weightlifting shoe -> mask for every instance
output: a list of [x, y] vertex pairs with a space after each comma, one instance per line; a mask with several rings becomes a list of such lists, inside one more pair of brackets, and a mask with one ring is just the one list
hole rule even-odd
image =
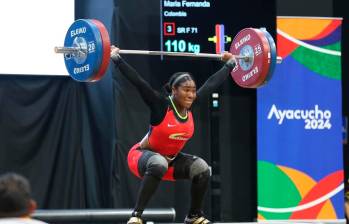
[[137, 217], [130, 217], [130, 218], [127, 223], [128, 224], [143, 224], [143, 220], [141, 218]]
[[205, 218], [201, 212], [200, 214], [190, 215], [188, 215], [185, 217], [184, 224], [211, 224], [212, 222]]

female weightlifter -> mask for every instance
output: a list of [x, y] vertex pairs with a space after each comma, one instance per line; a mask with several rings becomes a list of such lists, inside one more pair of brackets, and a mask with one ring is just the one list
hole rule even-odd
[[191, 110], [195, 105], [195, 100], [208, 94], [215, 90], [228, 77], [230, 72], [236, 66], [236, 58], [230, 53], [222, 53], [222, 59], [225, 63], [223, 67], [209, 78], [198, 91], [195, 82], [191, 74], [187, 72], [179, 72], [172, 75], [165, 87], [169, 95], [165, 95], [155, 90], [128, 64], [119, 56], [119, 47], [111, 46], [111, 57], [115, 65], [128, 80], [137, 88], [146, 104], [148, 105], [151, 111], [150, 127], [148, 132], [141, 141], [134, 145], [130, 150], [128, 154], [128, 166], [133, 174], [142, 179], [135, 207], [131, 217], [127, 223], [130, 224], [143, 224], [141, 217], [148, 202], [156, 190], [161, 180], [167, 180], [174, 181], [178, 179], [191, 179], [191, 204], [189, 212], [184, 221], [185, 224], [206, 224], [211, 222], [203, 216], [202, 207], [204, 196], [208, 186], [210, 174], [209, 167], [203, 159], [193, 155], [186, 154], [181, 151], [188, 140], [192, 137], [194, 130], [194, 125], [193, 116]]

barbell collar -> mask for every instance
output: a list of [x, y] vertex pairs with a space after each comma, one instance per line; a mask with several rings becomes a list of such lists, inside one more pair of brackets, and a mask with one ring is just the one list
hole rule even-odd
[[75, 54], [81, 52], [81, 51], [84, 52], [84, 51], [85, 50], [80, 47], [55, 47], [54, 49], [55, 53], [71, 54]]

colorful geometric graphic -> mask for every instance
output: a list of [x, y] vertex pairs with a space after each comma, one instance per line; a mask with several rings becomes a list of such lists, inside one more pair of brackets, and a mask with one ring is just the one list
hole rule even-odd
[[[293, 28], [289, 28], [291, 21], [289, 19], [278, 20], [277, 38], [277, 42], [279, 45], [285, 47], [278, 48], [278, 55], [284, 58], [290, 55], [297, 61], [309, 69], [322, 75], [335, 79], [340, 79], [340, 64], [341, 48], [340, 42], [341, 40], [341, 20], [328, 20], [322, 19], [319, 24], [315, 23], [320, 19], [298, 19], [297, 22], [292, 25]], [[297, 29], [295, 28], [300, 27], [309, 22], [313, 26], [309, 27], [305, 27], [302, 29]]]
[[318, 18], [278, 17], [277, 22], [277, 47], [278, 55], [284, 58], [282, 64], [277, 65], [273, 77], [269, 83], [257, 91], [257, 107], [258, 187], [258, 219], [275, 219], [279, 220], [294, 219], [344, 219], [343, 175], [342, 140], [341, 69], [341, 26], [342, 20], [338, 18]]
[[[273, 165], [275, 164], [260, 161], [258, 164], [258, 179], [262, 182], [258, 184], [258, 192], [261, 197], [258, 200], [259, 204], [265, 206], [258, 206], [259, 217], [265, 219], [336, 219], [336, 213], [331, 201], [330, 198], [342, 191], [344, 187], [343, 182], [343, 171], [335, 172], [327, 176], [318, 182], [314, 180], [309, 176], [297, 170], [286, 167]], [[277, 185], [273, 184], [277, 181]]]

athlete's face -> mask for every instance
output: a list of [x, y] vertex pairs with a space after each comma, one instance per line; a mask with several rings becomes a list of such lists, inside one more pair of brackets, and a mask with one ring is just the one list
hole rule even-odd
[[192, 80], [187, 80], [179, 85], [176, 89], [175, 86], [172, 90], [172, 94], [173, 94], [175, 100], [179, 106], [184, 108], [189, 109], [196, 98], [196, 86], [194, 81]]

